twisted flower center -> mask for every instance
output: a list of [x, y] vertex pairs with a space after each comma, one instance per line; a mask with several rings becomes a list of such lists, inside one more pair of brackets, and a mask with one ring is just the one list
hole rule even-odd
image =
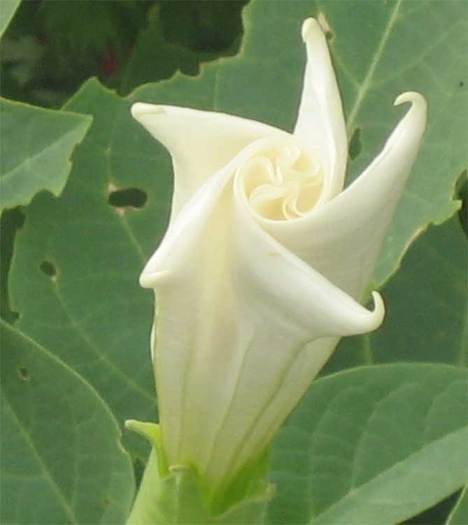
[[295, 144], [290, 143], [279, 147], [270, 148], [260, 152], [248, 159], [239, 171], [243, 184], [245, 194], [250, 206], [262, 217], [273, 220], [289, 220], [302, 217], [313, 209], [321, 196], [323, 187], [323, 173], [320, 164], [309, 157]]

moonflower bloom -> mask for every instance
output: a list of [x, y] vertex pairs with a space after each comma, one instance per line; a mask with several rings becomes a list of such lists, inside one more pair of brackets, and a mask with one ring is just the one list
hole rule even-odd
[[395, 104], [410, 102], [412, 106], [391, 135], [380, 154], [352, 185], [343, 190], [348, 148], [341, 102], [324, 34], [315, 19], [306, 20], [302, 29], [307, 52], [307, 64], [297, 122], [292, 134], [261, 123], [221, 113], [139, 103], [132, 107], [132, 115], [170, 151], [176, 176], [171, 219], [167, 234], [141, 274], [141, 285], [156, 290], [157, 304], [152, 340], [163, 448], [168, 465], [191, 465], [214, 491], [223, 490], [244, 466], [256, 461], [269, 445], [276, 431], [303, 395], [342, 337], [376, 330], [383, 320], [384, 308], [380, 296], [374, 292], [372, 312], [359, 304], [370, 281], [380, 248], [419, 147], [426, 122], [426, 103], [421, 95], [411, 92], [400, 95]]

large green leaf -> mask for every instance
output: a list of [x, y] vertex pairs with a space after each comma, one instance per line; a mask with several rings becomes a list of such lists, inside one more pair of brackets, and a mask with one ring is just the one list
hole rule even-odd
[[20, 3], [21, 0], [2, 0], [0, 12], [0, 37], [2, 36], [6, 29]]
[[238, 50], [242, 30], [241, 11], [246, 1], [220, 2], [216, 0], [205, 0], [201, 3], [190, 0], [179, 0], [175, 2], [164, 2], [151, 6], [147, 13], [147, 24], [139, 33], [127, 62], [113, 80], [113, 85], [118, 84], [120, 94], [125, 94], [147, 82], [154, 82], [171, 77], [177, 70], [187, 75], [195, 75], [199, 73], [201, 63], [213, 60], [218, 57], [235, 54]]
[[355, 369], [318, 380], [280, 433], [273, 447], [273, 478], [277, 485], [277, 495], [270, 510], [270, 523], [289, 525], [310, 523], [316, 525], [359, 525], [368, 524], [393, 525], [416, 514], [452, 493], [468, 481], [468, 457], [466, 453], [468, 438], [468, 370], [442, 365], [406, 364], [402, 365], [385, 365]]
[[[164, 221], [169, 209], [170, 187], [168, 168], [159, 180], [158, 188], [151, 187], [150, 181], [156, 177], [154, 166], [161, 163], [150, 139], [131, 122], [127, 103], [103, 88], [96, 81], [92, 81], [68, 104], [67, 109], [79, 112], [91, 112], [94, 116], [93, 125], [84, 142], [76, 151], [73, 171], [65, 190], [58, 201], [47, 194], [40, 194], [29, 207], [25, 225], [17, 237], [17, 249], [12, 266], [12, 306], [21, 314], [17, 325], [58, 356], [87, 379], [98, 391], [109, 405], [121, 424], [128, 418], [154, 420], [156, 416], [155, 399], [148, 342], [152, 315], [152, 297], [141, 290], [137, 282], [138, 274], [152, 248], [164, 230]], [[142, 440], [130, 436], [132, 452], [144, 450]], [[144, 188], [147, 194], [123, 193], [118, 191], [130, 188]]]
[[132, 499], [134, 486], [131, 464], [128, 457], [119, 444], [120, 432], [112, 415], [95, 391], [79, 376], [44, 348], [22, 333], [0, 321], [2, 346], [1, 361], [2, 438], [1, 447], [2, 464], [1, 481], [2, 493], [1, 522], [8, 525], [75, 524], [124, 524]]
[[415, 242], [404, 260], [400, 270], [382, 291], [386, 306], [386, 318], [381, 328], [372, 334], [344, 339], [328, 364], [325, 373], [338, 370], [347, 367], [378, 362], [417, 361], [443, 362], [464, 366], [468, 364], [468, 317], [466, 289], [466, 263], [467, 241], [457, 215], [443, 225], [431, 228]]
[[1, 150], [0, 179], [1, 188], [0, 201], [0, 209], [28, 204], [36, 193], [42, 190], [48, 190], [57, 196], [62, 191], [71, 168], [70, 156], [74, 148], [83, 138], [91, 122], [91, 117], [60, 111], [54, 111], [6, 100], [0, 98], [0, 133], [2, 137]]

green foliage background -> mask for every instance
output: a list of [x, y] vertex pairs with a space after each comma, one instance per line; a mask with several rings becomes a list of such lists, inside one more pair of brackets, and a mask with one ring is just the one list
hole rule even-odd
[[411, 0], [195, 1], [32, 1], [2, 0], [0, 13], [1, 55], [1, 206], [2, 420], [2, 524], [124, 523], [148, 453], [145, 442], [124, 432], [119, 445], [124, 419], [155, 420], [158, 416], [147, 343], [153, 310], [151, 294], [140, 289], [136, 281], [142, 267], [164, 234], [169, 211], [172, 180], [169, 154], [130, 119], [129, 106], [137, 100], [230, 112], [290, 130], [297, 110], [305, 57], [300, 35], [301, 21], [315, 15], [329, 28], [329, 41], [347, 117], [350, 151], [348, 182], [357, 176], [379, 150], [403, 111], [391, 105], [401, 91], [419, 90], [429, 101], [429, 122], [424, 144], [390, 231], [375, 276], [375, 285], [382, 289], [388, 313], [382, 329], [370, 335], [345, 339], [273, 445], [271, 477], [278, 490], [267, 512], [266, 523], [290, 525], [294, 523], [380, 525], [401, 523], [468, 524], [467, 498], [461, 487], [468, 482], [467, 444], [468, 393], [466, 211], [460, 200], [467, 195], [468, 92], [467, 87], [468, 1]]

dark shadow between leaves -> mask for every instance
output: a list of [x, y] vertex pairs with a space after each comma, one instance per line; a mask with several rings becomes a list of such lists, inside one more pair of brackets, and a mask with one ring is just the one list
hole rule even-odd
[[356, 159], [360, 153], [362, 149], [361, 134], [361, 128], [356, 128], [354, 131], [350, 140], [349, 147], [349, 155], [351, 159], [352, 160]]
[[4, 211], [1, 216], [0, 225], [0, 237], [1, 241], [0, 260], [0, 316], [8, 322], [12, 324], [19, 318], [19, 313], [12, 310], [10, 303], [8, 285], [8, 279], [11, 262], [14, 251], [15, 240], [17, 232], [23, 227], [25, 220], [25, 215], [20, 207]]
[[457, 199], [461, 200], [462, 204], [458, 214], [460, 222], [466, 237], [468, 238], [468, 171], [464, 170], [460, 175], [457, 182], [455, 194]]

